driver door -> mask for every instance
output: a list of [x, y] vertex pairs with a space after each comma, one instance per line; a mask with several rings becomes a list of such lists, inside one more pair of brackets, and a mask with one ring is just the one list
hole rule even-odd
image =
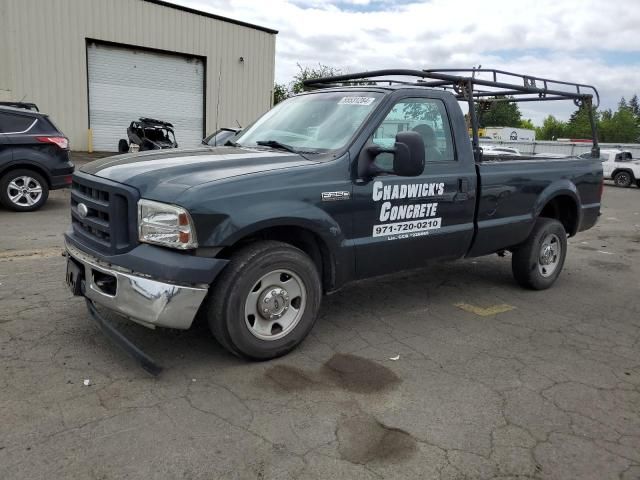
[[[356, 210], [354, 220], [354, 236], [356, 240], [356, 275], [362, 278], [420, 266], [434, 259], [458, 258], [466, 253], [472, 239], [475, 208], [476, 173], [473, 160], [459, 161], [444, 101], [436, 98], [403, 98], [393, 105], [364, 148], [374, 144], [387, 148], [392, 147], [397, 133], [410, 130], [420, 133], [425, 143], [425, 170], [418, 177], [405, 177], [389, 174], [380, 175], [366, 182], [355, 180], [353, 190]], [[376, 164], [386, 170], [393, 170], [393, 154], [384, 153], [376, 156]]]

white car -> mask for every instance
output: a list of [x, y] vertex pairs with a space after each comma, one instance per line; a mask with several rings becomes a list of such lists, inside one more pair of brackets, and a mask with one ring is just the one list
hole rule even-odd
[[[613, 180], [616, 186], [625, 187], [629, 187], [634, 183], [640, 188], [640, 160], [633, 160], [631, 152], [618, 149], [602, 149], [600, 152], [600, 159], [602, 162], [604, 178]], [[580, 155], [581, 158], [590, 158], [592, 153], [588, 152]]]
[[520, 152], [517, 148], [500, 146], [492, 145], [481, 145], [484, 154], [491, 156], [521, 156]]

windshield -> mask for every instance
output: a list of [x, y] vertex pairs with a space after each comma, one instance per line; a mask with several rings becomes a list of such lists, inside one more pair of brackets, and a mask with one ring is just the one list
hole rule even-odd
[[236, 143], [241, 146], [256, 146], [260, 143], [277, 142], [307, 153], [325, 153], [343, 148], [379, 102], [382, 94], [375, 92], [323, 92], [293, 97], [279, 104], [264, 115], [235, 139]]

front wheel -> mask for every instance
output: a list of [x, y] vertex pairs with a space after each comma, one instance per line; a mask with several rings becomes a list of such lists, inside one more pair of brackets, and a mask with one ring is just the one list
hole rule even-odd
[[206, 304], [206, 313], [212, 333], [221, 345], [236, 355], [255, 360], [266, 360], [284, 355], [297, 346], [309, 333], [315, 322], [321, 299], [321, 288], [320, 277], [313, 261], [303, 251], [284, 243], [269, 240], [248, 245], [233, 255], [229, 264], [216, 281]]
[[559, 276], [564, 264], [567, 248], [567, 235], [563, 226], [558, 220], [542, 217], [537, 219], [534, 228], [526, 242], [513, 252], [512, 261], [512, 270], [515, 280], [523, 287], [539, 290], [549, 288]]
[[613, 178], [614, 182], [616, 186], [625, 188], [630, 187], [632, 183], [632, 179], [631, 174], [625, 171], [621, 172], [618, 172]]

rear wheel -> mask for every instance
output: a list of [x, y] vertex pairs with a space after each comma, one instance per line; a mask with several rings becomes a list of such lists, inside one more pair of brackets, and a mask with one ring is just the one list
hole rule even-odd
[[636, 180], [636, 185], [639, 189], [640, 187], [640, 180]]
[[49, 190], [47, 182], [40, 174], [28, 169], [18, 169], [5, 174], [0, 181], [0, 202], [7, 208], [17, 211], [33, 211], [42, 207], [48, 198]]
[[626, 188], [631, 186], [632, 182], [632, 177], [630, 173], [625, 171], [624, 171], [616, 173], [616, 174], [613, 178], [615, 185], [619, 187], [623, 187]]
[[265, 360], [284, 355], [297, 346], [308, 334], [315, 322], [321, 299], [320, 277], [313, 261], [302, 251], [285, 243], [270, 241], [252, 243], [232, 256], [230, 263], [216, 281], [206, 305], [206, 314], [213, 335], [225, 348], [237, 355], [256, 360]]
[[118, 145], [118, 152], [121, 153], [125, 153], [129, 151], [129, 145], [126, 139], [120, 139]]
[[512, 270], [515, 280], [523, 287], [539, 290], [549, 288], [559, 276], [564, 264], [567, 248], [566, 231], [561, 223], [554, 219], [541, 217], [537, 219], [535, 226], [528, 239], [525, 243], [513, 252], [512, 261]]

